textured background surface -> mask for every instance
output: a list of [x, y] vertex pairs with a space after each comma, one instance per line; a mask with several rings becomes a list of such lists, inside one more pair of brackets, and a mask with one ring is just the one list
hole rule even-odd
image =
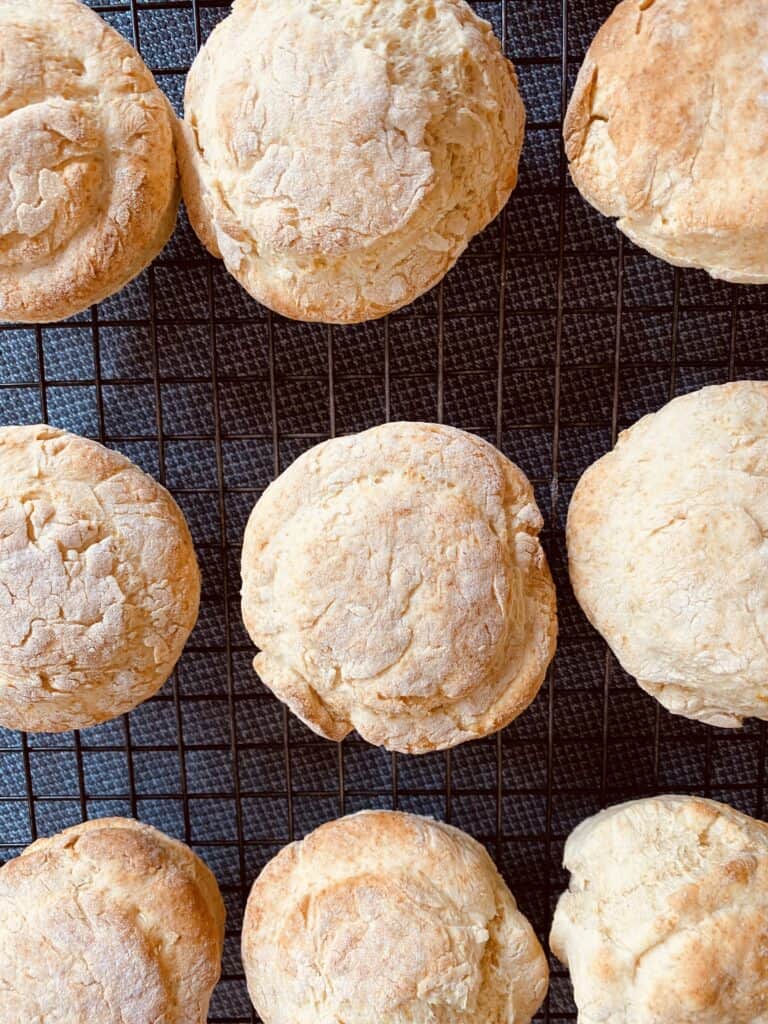
[[[589, 39], [613, 6], [612, 0], [487, 0], [473, 5], [495, 25], [517, 67], [530, 118], [519, 186], [503, 216], [477, 241], [443, 285], [397, 316], [354, 329], [292, 324], [258, 306], [206, 255], [183, 221], [163, 257], [129, 289], [70, 322], [37, 329], [0, 328], [0, 420], [5, 423], [48, 421], [116, 446], [169, 486], [189, 518], [205, 577], [201, 620], [174, 677], [160, 695], [125, 719], [77, 735], [25, 737], [0, 731], [0, 858], [10, 857], [31, 840], [91, 816], [133, 815], [191, 843], [217, 873], [230, 910], [224, 979], [214, 995], [211, 1022], [254, 1022], [241, 974], [238, 935], [243, 901], [254, 875], [284, 843], [336, 815], [371, 806], [396, 807], [447, 819], [484, 840], [543, 939], [564, 877], [559, 865], [564, 837], [577, 822], [607, 802], [662, 790], [706, 793], [763, 817], [766, 749], [764, 728], [753, 723], [740, 733], [721, 732], [668, 716], [624, 676], [576, 607], [565, 573], [563, 527], [567, 504], [578, 474], [609, 447], [618, 430], [679, 392], [735, 377], [766, 376], [768, 289], [739, 289], [671, 269], [629, 245], [576, 195], [567, 178], [559, 141], [562, 110]], [[259, 685], [250, 668], [252, 653], [238, 614], [239, 544], [250, 506], [279, 469], [316, 441], [389, 418], [440, 420], [475, 431], [499, 446], [533, 478], [548, 526], [546, 542], [559, 592], [561, 635], [558, 657], [536, 704], [502, 735], [443, 755], [397, 758], [350, 739], [340, 747], [314, 737]], [[187, 68], [199, 43], [229, 8], [220, 0], [133, 0], [93, 6], [139, 47], [178, 110]], [[574, 1018], [567, 979], [557, 970], [542, 1021]]]

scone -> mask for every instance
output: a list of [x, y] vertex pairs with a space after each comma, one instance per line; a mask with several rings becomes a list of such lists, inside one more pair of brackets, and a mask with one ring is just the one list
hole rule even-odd
[[89, 726], [127, 712], [157, 691], [169, 676], [196, 621], [200, 594], [200, 577], [190, 534], [182, 513], [168, 492], [123, 456], [95, 442], [46, 426], [0, 428], [0, 725], [20, 730], [57, 732]]
[[223, 943], [225, 911], [215, 878], [189, 848], [152, 828], [127, 819], [116, 818], [91, 821], [35, 843], [0, 869], [0, 1024], [184, 1024], [206, 1024], [209, 998], [219, 977]]
[[160, 251], [174, 230], [179, 197], [172, 110], [141, 58], [125, 39], [79, 0], [0, 0], [0, 320], [38, 322], [62, 320], [111, 295], [143, 270]]
[[553, 952], [569, 967], [581, 1024], [766, 1024], [768, 1020], [768, 826], [725, 805], [694, 797], [664, 796], [616, 806], [583, 822], [566, 841], [565, 864], [571, 874], [570, 887], [558, 901], [550, 941]]
[[207, 247], [253, 297], [286, 317], [347, 324], [379, 317], [414, 300], [443, 277], [476, 234], [500, 212], [515, 185], [525, 117], [515, 74], [488, 25], [460, 0], [235, 0], [230, 16], [216, 27], [194, 62], [187, 81], [180, 156], [184, 197], [194, 229]]
[[572, 178], [584, 197], [606, 216], [618, 218], [618, 227], [639, 246], [677, 266], [703, 268], [715, 277], [748, 284], [768, 283], [768, 23], [763, 0], [622, 0], [597, 34], [581, 69], [565, 122], [565, 140]]
[[454, 428], [420, 423], [388, 423], [360, 434], [329, 440], [305, 453], [267, 489], [254, 508], [246, 530], [242, 558], [244, 623], [260, 652], [253, 663], [262, 680], [314, 731], [338, 741], [354, 729], [371, 743], [411, 754], [446, 748], [500, 729], [524, 710], [538, 692], [555, 649], [556, 615], [554, 587], [538, 537], [542, 524], [531, 486], [523, 472], [485, 441]]
[[458, 829], [417, 816], [385, 811], [367, 811], [323, 825], [308, 837], [283, 849], [264, 869], [251, 890], [243, 925], [242, 954], [250, 995], [263, 1024], [316, 1024], [320, 1021], [342, 1021], [347, 1024], [528, 1024], [545, 997], [548, 978], [547, 962], [528, 920], [523, 915], [483, 846]]
[[744, 381], [705, 389], [676, 399], [622, 434], [615, 449], [592, 466], [578, 484], [569, 509], [567, 533], [570, 576], [577, 599], [591, 622], [602, 634], [627, 672], [672, 712], [718, 726], [740, 726], [746, 716], [768, 719], [768, 544], [768, 383]]

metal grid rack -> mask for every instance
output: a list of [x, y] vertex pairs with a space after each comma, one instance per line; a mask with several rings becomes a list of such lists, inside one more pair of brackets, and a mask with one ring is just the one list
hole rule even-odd
[[[172, 489], [190, 521], [205, 578], [201, 619], [176, 672], [161, 694], [123, 719], [85, 732], [52, 737], [0, 732], [0, 858], [12, 857], [31, 840], [87, 818], [122, 813], [154, 824], [190, 843], [216, 871], [230, 911], [223, 977], [214, 997], [210, 1021], [225, 1024], [255, 1021], [243, 983], [238, 948], [242, 905], [255, 874], [281, 846], [330, 818], [369, 806], [401, 808], [449, 820], [485, 842], [544, 941], [557, 894], [567, 882], [560, 866], [563, 839], [578, 821], [608, 802], [663, 790], [711, 794], [760, 817], [764, 814], [766, 730], [754, 723], [733, 734], [667, 716], [624, 675], [575, 605], [565, 570], [563, 527], [567, 503], [579, 473], [610, 446], [620, 429], [680, 392], [739, 376], [764, 377], [768, 366], [768, 290], [729, 287], [697, 273], [680, 273], [634, 249], [570, 187], [560, 143], [561, 118], [580, 60], [614, 0], [477, 0], [475, 8], [492, 23], [518, 68], [529, 117], [520, 184], [507, 209], [436, 290], [396, 316], [357, 328], [332, 328], [286, 322], [251, 301], [203, 251], [184, 222], [155, 265], [124, 292], [65, 324], [33, 328], [0, 327], [0, 422], [49, 421], [118, 447]], [[333, 434], [360, 429], [389, 418], [442, 420], [480, 433], [520, 464], [534, 481], [548, 527], [545, 539], [559, 593], [561, 635], [557, 659], [535, 705], [502, 734], [443, 754], [418, 758], [390, 755], [350, 738], [339, 746], [316, 738], [259, 685], [250, 667], [252, 651], [239, 619], [239, 546], [249, 508], [274, 475], [307, 447]], [[178, 110], [187, 68], [200, 42], [229, 9], [226, 0], [88, 1], [138, 46]], [[541, 1021], [574, 1019], [568, 981], [557, 966]]]

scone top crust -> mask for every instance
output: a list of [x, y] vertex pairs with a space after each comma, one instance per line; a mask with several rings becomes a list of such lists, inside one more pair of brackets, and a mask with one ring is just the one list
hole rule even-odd
[[484, 848], [462, 831], [430, 820], [396, 812], [369, 811], [323, 825], [301, 842], [286, 847], [263, 869], [250, 894], [243, 927], [243, 958], [251, 999], [265, 1024], [315, 1024], [320, 1020], [346, 1021], [350, 1024], [479, 1024], [527, 1024], [544, 999], [548, 976], [546, 959], [534, 934]]
[[168, 103], [138, 54], [120, 35], [79, 0], [0, 0], [0, 320], [45, 321], [64, 319], [111, 294], [143, 269], [170, 236], [175, 222], [179, 191], [173, 142], [173, 116]]
[[443, 748], [495, 731], [516, 717], [535, 697], [555, 648], [556, 620], [554, 588], [538, 537], [542, 522], [530, 484], [521, 471], [487, 442], [454, 428], [418, 423], [394, 423], [323, 443], [303, 455], [270, 486], [254, 508], [246, 530], [243, 552], [243, 615], [249, 634], [261, 651], [254, 663], [263, 681], [315, 731], [336, 740], [355, 729], [371, 743], [413, 754]]
[[565, 866], [571, 873], [570, 886], [557, 905], [551, 936], [552, 951], [570, 968], [581, 1024], [765, 1024], [768, 1019], [768, 825], [713, 801], [681, 796], [664, 796], [620, 805], [585, 821], [571, 835], [565, 848]]
[[768, 718], [768, 564], [768, 383], [744, 381], [709, 388], [678, 398], [622, 434], [615, 449], [588, 469], [578, 484], [568, 513], [567, 536], [571, 582], [582, 608], [613, 649], [624, 668], [671, 711], [717, 726], [740, 726], [744, 717]]
[[638, 244], [674, 264], [704, 268], [717, 277], [745, 283], [768, 283], [768, 25], [764, 0], [623, 0], [599, 31], [581, 69], [565, 123], [566, 146], [574, 181], [587, 200], [608, 216], [618, 218], [618, 227]]
[[184, 140], [180, 154], [185, 202], [198, 235], [255, 298], [286, 316], [312, 321], [353, 322], [377, 317], [407, 303], [432, 286], [453, 264], [471, 238], [497, 215], [515, 185], [525, 117], [512, 64], [505, 60], [491, 29], [461, 0], [237, 0], [229, 17], [215, 28], [193, 65], [186, 86]]
[[190, 533], [179, 509], [167, 491], [122, 455], [86, 439], [46, 426], [0, 428], [0, 725], [16, 729], [57, 732], [91, 725], [119, 715], [153, 694], [167, 679], [196, 620], [201, 584]]
[[40, 1021], [49, 1024], [150, 1024], [205, 1024], [210, 996], [220, 973], [225, 911], [216, 882], [208, 868], [185, 846], [150, 827], [131, 820], [115, 818], [91, 821], [34, 844], [0, 870], [0, 1024]]

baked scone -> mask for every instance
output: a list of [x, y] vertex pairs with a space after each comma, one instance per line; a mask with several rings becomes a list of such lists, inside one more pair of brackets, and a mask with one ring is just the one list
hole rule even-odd
[[384, 811], [367, 811], [323, 825], [306, 838], [283, 849], [263, 870], [250, 893], [243, 925], [242, 954], [250, 995], [263, 1024], [317, 1024], [320, 1020], [356, 1024], [528, 1024], [546, 995], [548, 971], [546, 959], [533, 931], [483, 846], [458, 829], [413, 815]]
[[565, 865], [571, 873], [570, 886], [558, 902], [550, 938], [552, 951], [569, 967], [581, 1024], [766, 1024], [768, 1020], [768, 826], [725, 805], [695, 797], [664, 796], [615, 806], [583, 822], [570, 836], [565, 847]]
[[588, 51], [577, 81], [564, 125], [566, 149], [573, 180], [585, 199], [605, 215], [618, 219], [618, 227], [639, 246], [677, 266], [703, 268], [715, 277], [748, 284], [768, 283], [768, 45], [765, 0], [622, 0], [600, 30]]
[[254, 298], [287, 317], [345, 324], [379, 317], [412, 301], [443, 278], [473, 237], [500, 212], [515, 185], [525, 117], [514, 71], [488, 25], [462, 0], [244, 0], [235, 0], [230, 16], [216, 27], [194, 62], [187, 81], [180, 158], [183, 191], [191, 222], [201, 240]]
[[646, 417], [621, 435], [615, 449], [592, 466], [578, 484], [569, 509], [567, 532], [570, 576], [577, 599], [591, 622], [602, 634], [627, 672], [671, 712], [718, 726], [740, 726], [746, 716], [768, 719], [768, 544], [768, 383], [745, 381], [705, 389], [673, 400], [658, 413]]
[[172, 110], [141, 58], [125, 39], [79, 0], [0, 0], [0, 321], [44, 322], [65, 319], [114, 293], [145, 268], [160, 251], [174, 230], [179, 198]]
[[536, 696], [556, 647], [556, 595], [538, 535], [543, 525], [530, 484], [520, 469], [484, 440], [450, 427], [416, 423], [389, 423], [356, 435], [332, 439], [303, 454], [266, 491], [255, 506], [246, 529], [242, 560], [244, 622], [260, 652], [253, 663], [261, 678], [312, 730], [338, 741], [355, 728], [368, 742], [411, 754], [441, 749], [496, 731], [520, 714]]
[[201, 582], [190, 534], [183, 515], [169, 493], [125, 457], [97, 443], [48, 426], [0, 427], [0, 725], [19, 730], [56, 732], [86, 727], [127, 712], [159, 689], [171, 673], [197, 617]]
[[211, 993], [219, 977], [223, 943], [225, 910], [214, 875], [188, 847], [152, 828], [127, 819], [116, 818], [90, 821], [48, 839], [39, 840], [0, 869], [0, 1024], [205, 1024]]

